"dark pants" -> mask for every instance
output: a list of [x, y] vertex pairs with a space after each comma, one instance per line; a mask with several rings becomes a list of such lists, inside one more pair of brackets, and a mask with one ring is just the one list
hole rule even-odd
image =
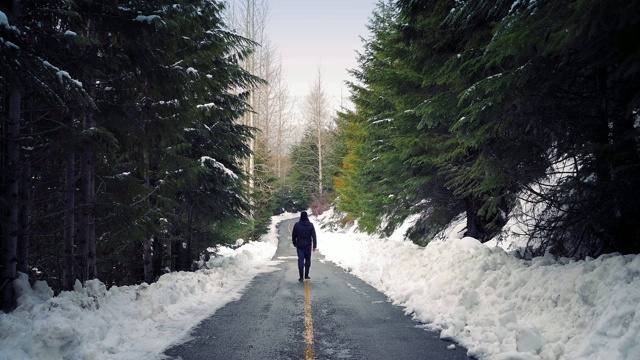
[[298, 262], [298, 268], [300, 269], [304, 267], [307, 269], [310, 267], [311, 263], [311, 257], [312, 249], [309, 245], [309, 247], [301, 248], [297, 248]]

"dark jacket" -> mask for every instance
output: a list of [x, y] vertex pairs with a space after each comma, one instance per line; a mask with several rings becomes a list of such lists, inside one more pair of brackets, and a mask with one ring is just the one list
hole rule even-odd
[[317, 241], [315, 229], [313, 224], [306, 218], [301, 218], [299, 222], [296, 222], [293, 228], [292, 235], [292, 239], [293, 245], [299, 248], [307, 248], [312, 245], [313, 245], [314, 250], [317, 246]]

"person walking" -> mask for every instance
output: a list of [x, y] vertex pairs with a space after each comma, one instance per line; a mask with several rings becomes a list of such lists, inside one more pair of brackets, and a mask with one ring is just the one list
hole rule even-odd
[[310, 222], [306, 211], [302, 211], [300, 215], [300, 220], [294, 224], [292, 235], [292, 241], [297, 250], [298, 259], [299, 281], [303, 282], [303, 267], [304, 269], [304, 279], [310, 279], [309, 275], [309, 271], [311, 264], [311, 256], [312, 250], [315, 251], [317, 247], [317, 240], [314, 225]]

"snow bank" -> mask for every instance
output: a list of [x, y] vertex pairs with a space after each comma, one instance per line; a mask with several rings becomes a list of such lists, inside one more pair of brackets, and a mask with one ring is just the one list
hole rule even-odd
[[9, 23], [8, 18], [4, 12], [0, 11], [0, 26], [2, 26], [6, 28], [9, 28]]
[[[387, 239], [360, 233], [351, 228], [337, 232], [318, 229], [319, 249], [327, 258], [361, 278], [387, 295], [394, 304], [401, 306], [427, 329], [439, 331], [441, 338], [453, 339], [469, 349], [469, 355], [484, 359], [609, 359], [638, 359], [640, 352], [640, 256], [609, 255], [577, 262], [567, 259], [537, 258], [531, 261], [521, 260], [507, 253], [501, 247], [487, 246], [472, 238], [456, 238], [456, 231], [451, 232], [450, 240], [432, 242], [423, 249], [408, 241], [397, 241], [398, 233]], [[326, 223], [328, 214], [314, 221]]]
[[[453, 339], [469, 349], [469, 354], [480, 359], [511, 360], [583, 359], [636, 360], [640, 351], [640, 256], [609, 255], [577, 262], [566, 259], [539, 258], [529, 261], [518, 259], [498, 247], [482, 244], [473, 238], [461, 238], [459, 222], [446, 232], [450, 240], [433, 242], [423, 249], [403, 239], [406, 225], [387, 239], [359, 233], [352, 228], [331, 230], [317, 226], [319, 250], [328, 258], [385, 293], [394, 304], [401, 306], [427, 329], [439, 331], [442, 338]], [[11, 314], [0, 314], [0, 360], [47, 359], [87, 360], [92, 359], [157, 359], [166, 348], [187, 336], [191, 328], [229, 302], [238, 299], [255, 274], [273, 269], [272, 259], [277, 243], [276, 224], [285, 219], [298, 217], [296, 213], [273, 218], [270, 231], [261, 242], [248, 243], [237, 249], [225, 248], [207, 264], [211, 269], [191, 273], [183, 272], [165, 274], [155, 284], [106, 289], [99, 281], [91, 281], [55, 298], [49, 286], [41, 282], [31, 287], [23, 276], [18, 282], [20, 307]], [[317, 225], [326, 224], [331, 211], [324, 216], [312, 219]]]
[[223, 256], [212, 258], [207, 264], [209, 269], [193, 272], [176, 272], [163, 275], [156, 283], [133, 286], [113, 287], [107, 290], [105, 285], [96, 280], [86, 282], [84, 287], [77, 282], [75, 291], [64, 292], [53, 298], [53, 291], [43, 282], [38, 282], [31, 287], [24, 273], [17, 282], [17, 290], [20, 295], [18, 308], [10, 314], [0, 313], [0, 360], [45, 359], [49, 360], [62, 359], [81, 360], [98, 359], [157, 359], [164, 349], [188, 335], [191, 328], [229, 302], [240, 298], [243, 291], [255, 275], [272, 270], [275, 263], [270, 261], [277, 248], [276, 224], [283, 219], [296, 216], [291, 214], [273, 218], [269, 234], [265, 235], [262, 242], [248, 243], [237, 249], [224, 248], [221, 252]]

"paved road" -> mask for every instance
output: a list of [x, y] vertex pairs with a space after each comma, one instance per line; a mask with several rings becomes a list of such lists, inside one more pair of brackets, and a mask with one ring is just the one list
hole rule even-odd
[[[427, 359], [431, 360], [466, 359], [466, 350], [458, 346], [452, 350], [446, 348], [452, 343], [440, 340], [437, 334], [416, 327], [417, 323], [404, 314], [401, 308], [391, 305], [385, 296], [367, 284], [327, 261], [318, 253], [314, 253], [310, 274], [311, 280], [303, 283], [298, 282], [297, 263], [288, 230], [295, 220], [280, 223], [278, 229], [280, 241], [274, 260], [282, 260], [276, 271], [259, 275], [253, 280], [240, 300], [228, 304], [195, 328], [189, 341], [171, 348], [165, 352], [166, 358], [175, 360], [218, 359], [230, 360], [277, 359], [342, 359], [375, 360]], [[318, 240], [320, 248], [323, 240]]]

